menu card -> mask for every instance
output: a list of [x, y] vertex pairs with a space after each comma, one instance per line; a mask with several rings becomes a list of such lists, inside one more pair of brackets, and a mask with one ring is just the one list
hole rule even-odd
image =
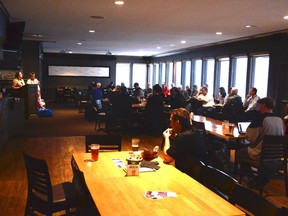
[[161, 199], [165, 198], [174, 197], [178, 197], [176, 193], [177, 192], [166, 192], [152, 191], [149, 191], [145, 192], [145, 197], [153, 200]]

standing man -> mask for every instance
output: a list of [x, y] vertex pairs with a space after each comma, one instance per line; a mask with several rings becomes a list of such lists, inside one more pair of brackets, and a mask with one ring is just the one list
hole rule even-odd
[[282, 119], [274, 115], [273, 110], [275, 103], [272, 98], [266, 97], [258, 100], [258, 108], [260, 115], [252, 121], [248, 128], [246, 133], [247, 139], [250, 143], [249, 147], [245, 147], [238, 150], [236, 154], [237, 161], [246, 160], [252, 160], [259, 161], [262, 148], [263, 139], [264, 135], [284, 135], [284, 123]]
[[98, 110], [101, 110], [102, 108], [102, 93], [101, 84], [102, 83], [98, 82], [97, 83], [92, 85], [92, 88], [89, 93], [90, 95], [91, 101], [93, 105], [95, 105]]
[[186, 173], [190, 171], [190, 166], [193, 161], [197, 161], [201, 160], [205, 163], [207, 159], [207, 154], [206, 147], [204, 141], [200, 135], [194, 127], [191, 127], [189, 113], [186, 109], [182, 108], [178, 108], [173, 110], [170, 117], [170, 124], [172, 128], [168, 128], [163, 132], [164, 142], [164, 163], [172, 163], [175, 159], [175, 167], [181, 171]]
[[37, 96], [38, 104], [38, 108], [40, 108], [44, 109], [45, 107], [45, 103], [43, 102], [41, 97], [40, 82], [35, 76], [35, 72], [30, 72], [29, 74], [29, 78], [26, 83], [29, 85], [32, 84], [37, 84]]

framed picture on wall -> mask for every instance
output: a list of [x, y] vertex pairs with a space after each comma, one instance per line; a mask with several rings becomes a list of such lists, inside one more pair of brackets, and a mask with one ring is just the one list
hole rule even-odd
[[106, 78], [110, 77], [110, 67], [96, 67], [76, 66], [54, 66], [50, 65], [49, 67], [48, 65], [48, 75], [51, 76], [56, 76], [75, 77], [101, 77]]

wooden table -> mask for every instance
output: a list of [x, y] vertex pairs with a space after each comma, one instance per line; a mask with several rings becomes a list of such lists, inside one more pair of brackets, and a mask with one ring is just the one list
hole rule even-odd
[[[91, 159], [90, 153], [80, 153], [72, 154], [80, 170], [84, 172], [87, 185], [102, 216], [109, 215], [138, 215], [192, 215], [245, 215], [243, 212], [192, 178], [176, 169], [175, 166], [163, 164], [162, 159], [158, 158], [161, 168], [155, 172], [148, 172], [142, 173], [138, 176], [133, 176], [125, 177], [125, 173], [122, 168], [117, 168], [112, 160], [118, 158], [125, 162], [129, 152], [100, 152], [98, 161], [94, 162], [84, 162], [85, 159]], [[156, 200], [150, 200], [144, 196], [145, 192], [150, 191], [176, 192], [179, 197], [171, 198], [167, 198]]]
[[222, 127], [222, 121], [207, 117], [196, 115], [195, 114], [193, 119], [194, 121], [203, 122], [205, 123], [205, 128], [207, 132], [217, 137], [222, 138], [228, 141], [235, 140], [239, 141], [244, 139], [246, 138], [245, 135], [239, 134], [237, 127], [237, 126], [234, 127], [234, 131], [233, 136], [231, 135], [227, 135], [223, 134]]

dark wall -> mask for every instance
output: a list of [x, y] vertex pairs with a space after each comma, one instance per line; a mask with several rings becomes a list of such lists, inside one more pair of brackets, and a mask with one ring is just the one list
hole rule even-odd
[[[133, 63], [146, 63], [147, 60], [141, 57], [126, 57], [122, 56], [102, 55], [95, 55], [73, 54], [44, 53], [42, 63], [42, 92], [43, 98], [50, 99], [54, 98], [55, 94], [55, 88], [57, 87], [64, 86], [75, 87], [81, 91], [85, 91], [91, 82], [98, 82], [98, 81], [102, 83], [102, 87], [106, 87], [111, 81], [115, 82], [116, 70], [116, 62]], [[106, 67], [110, 67], [110, 78], [86, 77], [70, 77], [48, 76], [48, 65], [61, 66], [71, 66]]]

